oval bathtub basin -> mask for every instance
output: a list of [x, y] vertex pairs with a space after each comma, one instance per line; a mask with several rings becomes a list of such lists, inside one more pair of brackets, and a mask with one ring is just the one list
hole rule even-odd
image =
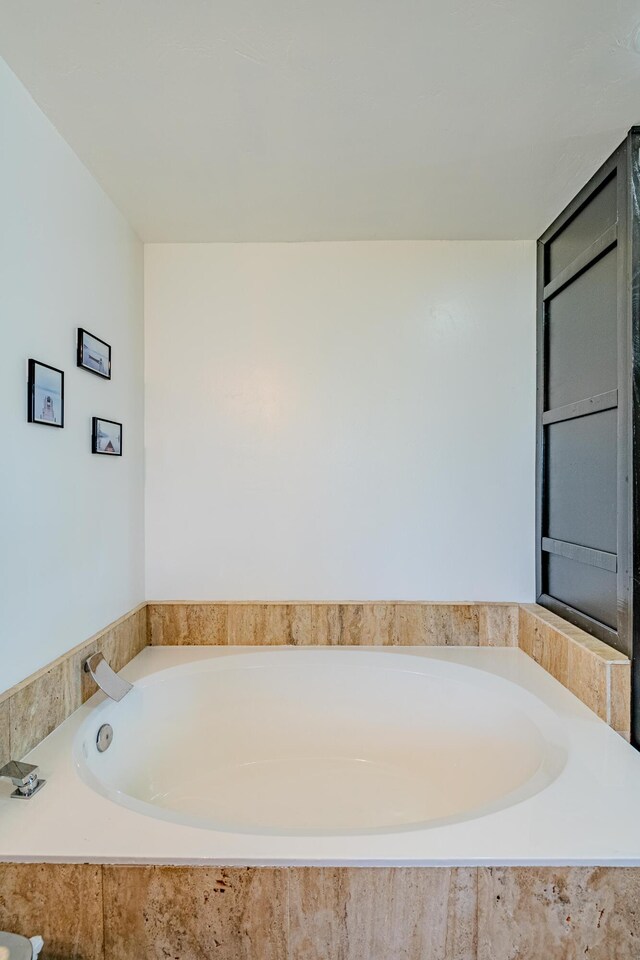
[[[223, 831], [265, 834], [330, 834], [396, 831], [474, 818], [521, 801], [547, 787], [562, 769], [565, 755], [557, 717], [545, 704], [515, 684], [481, 670], [431, 657], [352, 650], [287, 649], [233, 654], [167, 669], [143, 678], [119, 704], [107, 700], [93, 710], [76, 737], [75, 760], [80, 775], [98, 792], [143, 814]], [[104, 753], [96, 749], [98, 727], [107, 722], [113, 726], [113, 741]]]

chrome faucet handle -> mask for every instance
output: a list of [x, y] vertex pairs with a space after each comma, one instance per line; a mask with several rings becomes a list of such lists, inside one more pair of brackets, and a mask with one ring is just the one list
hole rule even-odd
[[133, 688], [132, 684], [122, 678], [114, 671], [101, 653], [95, 653], [87, 658], [83, 666], [84, 671], [90, 674], [100, 689], [113, 700], [119, 701]]
[[0, 778], [10, 779], [16, 788], [10, 797], [18, 799], [29, 799], [44, 786], [46, 781], [39, 778], [39, 768], [35, 765], [30, 764], [23, 761], [11, 760], [0, 769]]

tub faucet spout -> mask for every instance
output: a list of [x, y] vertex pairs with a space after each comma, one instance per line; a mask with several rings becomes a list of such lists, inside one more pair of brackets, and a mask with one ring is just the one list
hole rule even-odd
[[122, 678], [114, 671], [101, 653], [96, 653], [87, 658], [83, 666], [84, 671], [90, 674], [96, 683], [105, 694], [115, 701], [120, 701], [134, 686]]

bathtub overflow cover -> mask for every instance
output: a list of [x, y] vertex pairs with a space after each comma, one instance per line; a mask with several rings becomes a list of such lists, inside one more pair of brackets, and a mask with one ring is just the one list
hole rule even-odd
[[111, 744], [113, 739], [113, 729], [111, 725], [106, 723], [99, 728], [96, 739], [97, 750], [100, 752], [106, 751]]

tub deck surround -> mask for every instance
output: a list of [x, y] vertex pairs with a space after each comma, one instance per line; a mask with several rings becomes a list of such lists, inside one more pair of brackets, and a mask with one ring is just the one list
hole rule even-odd
[[[0, 782], [0, 928], [44, 936], [49, 960], [133, 960], [173, 956], [185, 960], [455, 960], [578, 960], [636, 960], [640, 955], [640, 826], [637, 821], [638, 754], [613, 731], [628, 728], [630, 662], [534, 604], [153, 604], [149, 606], [149, 640], [159, 645], [171, 636], [176, 646], [146, 646], [147, 610], [145, 605], [0, 698], [0, 752], [37, 744], [28, 757], [49, 781], [43, 791], [25, 804], [9, 800], [10, 784]], [[504, 678], [539, 698], [560, 718], [569, 760], [549, 787], [519, 803], [474, 820], [382, 835], [294, 837], [235, 834], [158, 820], [122, 806], [95, 792], [77, 776], [72, 757], [73, 740], [84, 719], [104, 701], [80, 671], [80, 662], [97, 649], [130, 681], [184, 663], [262, 652], [282, 629], [289, 644], [297, 645], [311, 628], [312, 645], [362, 645], [368, 633], [377, 655], [431, 658], [477, 668], [480, 685], [484, 674]], [[229, 636], [257, 638], [258, 646], [229, 647]], [[468, 646], [434, 646], [438, 629], [442, 644], [457, 637]], [[399, 637], [417, 636], [419, 646], [405, 646]], [[349, 651], [325, 649], [329, 657]], [[163, 609], [152, 627], [151, 613]], [[300, 617], [292, 607], [309, 607]]]
[[[389, 832], [315, 836], [284, 836], [233, 832], [178, 823], [144, 815], [100, 794], [79, 776], [74, 764], [74, 739], [83, 722], [97, 708], [91, 722], [98, 721], [104, 696], [99, 692], [30, 753], [27, 759], [39, 765], [47, 787], [26, 804], [9, 799], [10, 784], [0, 784], [0, 861], [24, 861], [255, 866], [405, 866], [566, 865], [640, 866], [640, 826], [637, 815], [637, 798], [640, 794], [640, 764], [637, 752], [521, 650], [510, 648], [436, 648], [424, 647], [367, 648], [378, 657], [423, 658], [475, 668], [479, 688], [483, 686], [483, 676], [503, 678], [539, 700], [557, 716], [566, 745], [566, 764], [550, 785], [522, 801], [474, 819]], [[157, 671], [219, 657], [244, 657], [258, 651], [264, 656], [278, 656], [278, 649], [187, 646], [183, 647], [147, 647], [121, 671], [133, 683]], [[358, 650], [314, 649], [314, 653], [338, 660], [342, 655], [358, 656]], [[225, 715], [219, 729], [224, 732]]]

